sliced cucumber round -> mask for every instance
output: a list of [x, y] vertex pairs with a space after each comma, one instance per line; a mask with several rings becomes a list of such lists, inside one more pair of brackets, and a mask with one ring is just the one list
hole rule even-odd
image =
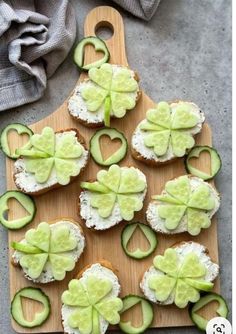
[[[213, 148], [208, 146], [194, 146], [188, 154], [185, 160], [185, 165], [187, 172], [198, 177], [203, 179], [204, 180], [209, 180], [215, 177], [218, 172], [220, 171], [222, 164], [221, 159], [216, 149]], [[211, 162], [211, 173], [209, 174], [202, 171], [196, 168], [191, 165], [190, 160], [192, 158], [199, 158], [199, 157], [202, 152], [207, 152], [210, 154]]]
[[[124, 134], [113, 128], [106, 128], [99, 130], [94, 134], [90, 140], [90, 152], [95, 162], [100, 165], [105, 166], [109, 166], [113, 164], [115, 164], [119, 162], [126, 156], [128, 147], [127, 139], [125, 138]], [[102, 154], [99, 140], [103, 135], [108, 136], [109, 136], [111, 140], [118, 139], [121, 141], [121, 147], [114, 153], [108, 158], [104, 161]]]
[[[4, 128], [1, 134], [0, 140], [1, 144], [2, 151], [10, 158], [13, 159], [17, 159], [20, 155], [17, 151], [16, 149], [15, 152], [11, 152], [9, 145], [8, 139], [8, 135], [9, 131], [13, 130], [17, 131], [17, 132], [19, 135], [26, 134], [30, 137], [33, 135], [33, 131], [31, 129], [24, 125], [19, 123], [12, 123], [14, 124], [10, 124]], [[31, 147], [31, 143], [29, 142], [28, 142], [21, 148], [25, 149], [29, 149]]]
[[210, 293], [206, 295], [202, 297], [201, 297], [197, 303], [191, 305], [189, 309], [189, 313], [190, 317], [193, 322], [200, 330], [205, 331], [207, 326], [208, 321], [212, 319], [206, 319], [198, 314], [197, 311], [201, 310], [200, 309], [214, 301], [218, 301], [219, 305], [216, 311], [216, 313], [221, 317], [227, 318], [227, 317], [229, 310], [227, 304], [225, 300], [221, 295], [214, 293]]
[[[36, 206], [34, 201], [33, 198], [19, 191], [6, 191], [0, 198], [0, 223], [4, 226], [9, 229], [19, 229], [30, 223], [33, 220], [36, 213]], [[9, 220], [5, 218], [5, 214], [9, 211], [8, 200], [10, 199], [13, 198], [19, 202], [22, 206], [28, 213], [29, 214], [24, 217], [12, 220]]]
[[[103, 64], [109, 61], [110, 55], [110, 54], [105, 42], [101, 39], [97, 37], [93, 36], [89, 36], [80, 40], [80, 41], [76, 47], [74, 53], [74, 61], [78, 67], [82, 70], [87, 71], [92, 68], [96, 67], [100, 67]], [[102, 58], [96, 61], [89, 64], [84, 65], [84, 49], [87, 44], [93, 45], [95, 49], [95, 51], [101, 51], [104, 55]]]
[[[41, 289], [37, 288], [30, 287], [26, 287], [18, 291], [15, 295], [12, 301], [11, 306], [11, 313], [13, 318], [20, 326], [30, 328], [36, 327], [41, 325], [47, 320], [49, 316], [51, 311], [51, 307], [49, 298]], [[37, 301], [43, 304], [44, 308], [41, 312], [36, 312], [33, 320], [29, 321], [25, 319], [22, 307], [21, 297], [30, 299], [36, 301]]]
[[42, 253], [44, 252], [40, 249], [36, 247], [32, 246], [28, 244], [20, 243], [16, 242], [12, 242], [11, 245], [11, 247], [15, 250], [25, 253], [30, 254], [35, 254]]
[[[140, 260], [147, 257], [154, 252], [156, 248], [158, 243], [157, 239], [156, 234], [148, 225], [141, 223], [131, 223], [126, 225], [122, 231], [121, 236], [121, 241], [122, 247], [124, 251], [129, 257]], [[145, 236], [147, 239], [149, 243], [149, 249], [145, 251], [138, 248], [137, 249], [133, 251], [129, 251], [127, 246], [133, 234], [137, 228], [139, 228]]]
[[145, 298], [135, 295], [130, 295], [126, 296], [122, 299], [123, 303], [123, 308], [120, 313], [121, 314], [128, 310], [139, 303], [141, 304], [142, 312], [142, 325], [138, 327], [133, 326], [131, 322], [132, 321], [120, 321], [119, 326], [121, 330], [125, 333], [130, 334], [136, 334], [143, 333], [151, 324], [153, 320], [154, 315], [153, 311], [153, 307], [151, 303], [146, 300]]

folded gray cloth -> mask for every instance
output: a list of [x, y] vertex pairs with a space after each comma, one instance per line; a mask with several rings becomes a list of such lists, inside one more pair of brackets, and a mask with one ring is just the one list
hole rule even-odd
[[66, 57], [73, 44], [76, 33], [76, 23], [74, 11], [68, 0], [0, 0], [0, 110], [4, 110], [38, 100], [43, 94], [47, 83], [47, 78], [51, 76]]
[[134, 15], [148, 21], [154, 14], [160, 2], [160, 0], [112, 0], [114, 1], [125, 9], [130, 12]]

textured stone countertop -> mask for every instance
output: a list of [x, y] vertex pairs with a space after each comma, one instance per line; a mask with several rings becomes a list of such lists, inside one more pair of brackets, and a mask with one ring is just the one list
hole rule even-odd
[[[221, 208], [218, 213], [219, 246], [221, 270], [221, 291], [231, 307], [231, 172], [231, 0], [226, 0], [162, 0], [155, 15], [150, 22], [144, 22], [121, 10], [125, 22], [127, 53], [130, 66], [140, 74], [142, 87], [154, 101], [180, 99], [191, 100], [197, 103], [206, 114], [207, 122], [211, 125], [213, 132], [213, 141], [223, 160], [223, 167], [216, 180], [216, 185], [222, 196]], [[72, 90], [78, 78], [79, 73], [70, 55], [49, 81], [44, 97], [39, 101], [10, 111], [0, 112], [0, 129], [12, 122], [19, 122], [30, 124], [39, 120], [56, 110]], [[0, 315], [0, 333], [9, 334], [16, 333], [11, 329], [10, 318], [8, 288], [9, 289], [7, 231], [0, 226], [0, 245], [1, 249], [0, 264], [0, 300], [2, 305]], [[89, 10], [98, 5], [112, 5], [111, 1], [90, 0], [84, 1], [72, 0], [77, 13], [77, 21], [79, 33], [77, 39], [81, 38], [83, 33], [83, 21]], [[157, 329], [158, 334], [180, 334], [199, 333], [195, 328]], [[0, 189], [1, 193], [5, 191], [5, 157], [0, 153], [0, 172], [1, 178]]]

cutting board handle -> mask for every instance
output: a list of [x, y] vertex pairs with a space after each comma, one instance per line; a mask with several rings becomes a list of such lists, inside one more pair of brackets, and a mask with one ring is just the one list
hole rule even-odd
[[[126, 55], [125, 47], [124, 26], [122, 17], [119, 12], [115, 9], [109, 6], [99, 6], [90, 11], [85, 20], [84, 27], [84, 33], [85, 37], [90, 36], [96, 36], [96, 30], [102, 27], [106, 27], [110, 28], [113, 34], [109, 39], [105, 40], [107, 46], [110, 52], [110, 63], [123, 65], [128, 66]], [[85, 56], [86, 62], [88, 62], [95, 59], [89, 59], [91, 56], [89, 51], [86, 55], [86, 48], [85, 50]]]

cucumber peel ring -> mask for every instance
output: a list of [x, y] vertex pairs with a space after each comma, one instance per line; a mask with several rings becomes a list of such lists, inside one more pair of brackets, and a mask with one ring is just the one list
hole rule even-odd
[[190, 317], [193, 322], [198, 328], [199, 329], [205, 332], [207, 325], [208, 321], [212, 319], [206, 319], [198, 314], [197, 315], [197, 311], [214, 301], [218, 301], [219, 305], [216, 311], [217, 314], [222, 317], [227, 318], [229, 311], [227, 304], [223, 297], [221, 295], [214, 293], [209, 293], [202, 297], [201, 297], [197, 303], [191, 305], [189, 309], [189, 313]]
[[[11, 153], [8, 141], [8, 132], [12, 130], [16, 130], [19, 135], [26, 134], [30, 137], [33, 135], [33, 131], [31, 129], [24, 125], [19, 123], [12, 123], [14, 124], [10, 124], [4, 128], [1, 134], [0, 140], [1, 144], [2, 151], [6, 154], [5, 155], [14, 160], [18, 158], [19, 158], [20, 154], [17, 152], [17, 148], [14, 153]], [[24, 149], [28, 149], [31, 147], [31, 143], [29, 142], [28, 142], [21, 148]]]
[[[204, 180], [209, 180], [216, 176], [216, 174], [220, 171], [221, 167], [222, 164], [221, 159], [218, 153], [214, 148], [207, 146], [194, 146], [188, 154], [185, 160], [185, 167], [188, 173], [190, 173], [195, 176], [202, 178]], [[199, 157], [202, 152], [207, 152], [210, 154], [211, 162], [211, 174], [206, 173], [192, 166], [189, 160], [192, 158], [199, 158]]]
[[127, 295], [122, 299], [123, 303], [123, 308], [120, 313], [121, 314], [139, 303], [141, 303], [142, 312], [143, 318], [142, 324], [140, 327], [136, 327], [132, 326], [131, 321], [120, 321], [119, 326], [121, 330], [125, 333], [130, 334], [139, 334], [144, 332], [151, 324], [153, 320], [154, 315], [153, 308], [152, 304], [144, 298], [140, 296], [136, 295]]
[[[132, 224], [127, 224], [123, 229], [121, 235], [121, 244], [124, 251], [129, 257], [139, 260], [147, 257], [154, 252], [156, 248], [158, 243], [156, 235], [154, 231], [148, 225], [141, 223], [130, 223]], [[144, 251], [139, 248], [133, 251], [132, 252], [128, 250], [127, 246], [133, 234], [137, 228], [139, 228], [148, 241], [150, 245], [149, 249], [146, 251]]]
[[[13, 230], [19, 229], [30, 223], [33, 220], [36, 213], [36, 206], [34, 201], [33, 198], [19, 191], [6, 191], [0, 198], [0, 223], [5, 227], [9, 229], [15, 229]], [[29, 214], [27, 216], [9, 221], [9, 220], [4, 217], [5, 213], [10, 210], [7, 203], [9, 199], [13, 198], [18, 201]]]
[[[92, 157], [97, 164], [104, 166], [109, 166], [113, 164], [115, 164], [121, 161], [126, 156], [128, 147], [127, 140], [122, 132], [120, 132], [114, 128], [106, 128], [99, 130], [91, 137], [90, 142], [90, 152]], [[111, 140], [118, 139], [121, 141], [121, 147], [108, 158], [105, 161], [103, 158], [99, 141], [101, 137], [105, 135], [108, 136]]]
[[[51, 310], [49, 297], [40, 289], [31, 287], [27, 287], [18, 291], [15, 295], [11, 303], [11, 313], [13, 318], [20, 326], [28, 328], [31, 328], [39, 326], [45, 322], [48, 318], [50, 314]], [[35, 313], [35, 318], [31, 321], [27, 321], [24, 317], [21, 300], [21, 297], [27, 298], [42, 303], [44, 307], [43, 311]]]
[[[80, 68], [80, 70], [88, 71], [90, 69], [94, 67], [99, 67], [103, 64], [109, 61], [110, 55], [110, 54], [105, 42], [101, 39], [97, 37], [93, 36], [89, 36], [80, 40], [74, 51], [74, 61], [76, 65]], [[93, 45], [95, 50], [96, 51], [100, 51], [104, 53], [104, 56], [100, 59], [96, 61], [86, 65], [84, 65], [84, 49], [87, 44]]]

